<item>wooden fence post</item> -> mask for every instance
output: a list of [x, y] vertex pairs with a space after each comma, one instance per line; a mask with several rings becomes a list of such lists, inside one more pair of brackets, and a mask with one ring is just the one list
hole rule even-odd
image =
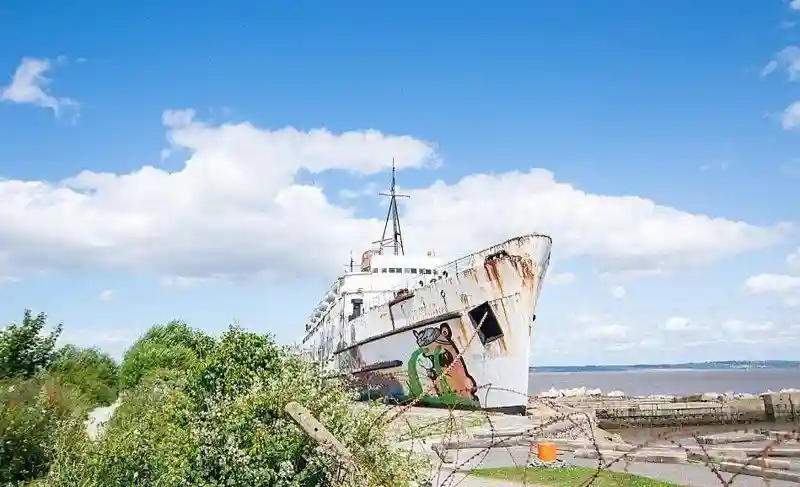
[[285, 407], [285, 411], [297, 425], [301, 428], [313, 439], [320, 444], [330, 446], [339, 456], [345, 462], [350, 462], [353, 458], [352, 452], [334, 436], [304, 407], [297, 402], [291, 401]]

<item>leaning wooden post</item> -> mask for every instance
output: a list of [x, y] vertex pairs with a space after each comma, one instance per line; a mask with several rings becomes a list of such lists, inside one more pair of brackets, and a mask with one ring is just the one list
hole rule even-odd
[[320, 444], [329, 446], [337, 453], [344, 463], [349, 463], [353, 457], [352, 453], [335, 437], [304, 407], [297, 402], [291, 401], [285, 407], [285, 411], [297, 425], [301, 428], [313, 439]]

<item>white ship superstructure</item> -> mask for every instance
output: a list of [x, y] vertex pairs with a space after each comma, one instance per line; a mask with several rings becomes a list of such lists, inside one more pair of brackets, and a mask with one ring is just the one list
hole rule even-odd
[[[393, 169], [389, 209], [382, 239], [374, 243], [376, 247], [363, 253], [359, 267], [351, 262], [351, 269], [336, 280], [309, 317], [303, 344], [312, 359], [326, 363], [330, 373], [351, 379], [368, 397], [382, 396], [403, 402], [413, 400], [426, 405], [461, 406], [523, 413], [527, 404], [528, 364], [535, 307], [550, 258], [551, 240], [547, 235], [530, 234], [517, 237], [444, 264], [430, 252], [424, 255], [405, 255], [397, 205], [395, 178]], [[386, 237], [391, 222], [392, 237]]]

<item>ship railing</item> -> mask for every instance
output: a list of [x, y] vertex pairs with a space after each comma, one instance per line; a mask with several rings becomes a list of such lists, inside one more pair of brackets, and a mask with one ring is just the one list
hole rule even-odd
[[[334, 296], [334, 303], [339, 288], [341, 284], [340, 279], [336, 279], [326, 292], [323, 295], [322, 299], [320, 299], [309, 316], [309, 321], [313, 320], [314, 316], [316, 312], [326, 300], [327, 296], [332, 293]], [[329, 308], [331, 303], [329, 303], [325, 308]]]
[[[482, 257], [496, 253], [507, 248], [509, 243], [521, 237], [517, 237], [472, 253], [444, 264], [436, 268], [440, 275], [445, 271], [449, 275], [456, 274], [469, 268], [475, 267], [478, 257]], [[549, 239], [550, 237], [543, 234], [536, 233], [527, 235], [530, 237], [543, 237]]]

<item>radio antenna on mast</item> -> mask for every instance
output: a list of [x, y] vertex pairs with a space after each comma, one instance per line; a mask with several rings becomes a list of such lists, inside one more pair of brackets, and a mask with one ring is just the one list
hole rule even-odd
[[[390, 203], [385, 221], [383, 233], [380, 242], [381, 246], [381, 250], [385, 247], [392, 247], [395, 255], [404, 255], [403, 241], [397, 204], [397, 197], [410, 198], [410, 195], [396, 193], [396, 171], [394, 157], [392, 163], [392, 175], [390, 193], [378, 193], [382, 196], [390, 197]], [[390, 219], [392, 223], [392, 236], [387, 239], [387, 232]]]

